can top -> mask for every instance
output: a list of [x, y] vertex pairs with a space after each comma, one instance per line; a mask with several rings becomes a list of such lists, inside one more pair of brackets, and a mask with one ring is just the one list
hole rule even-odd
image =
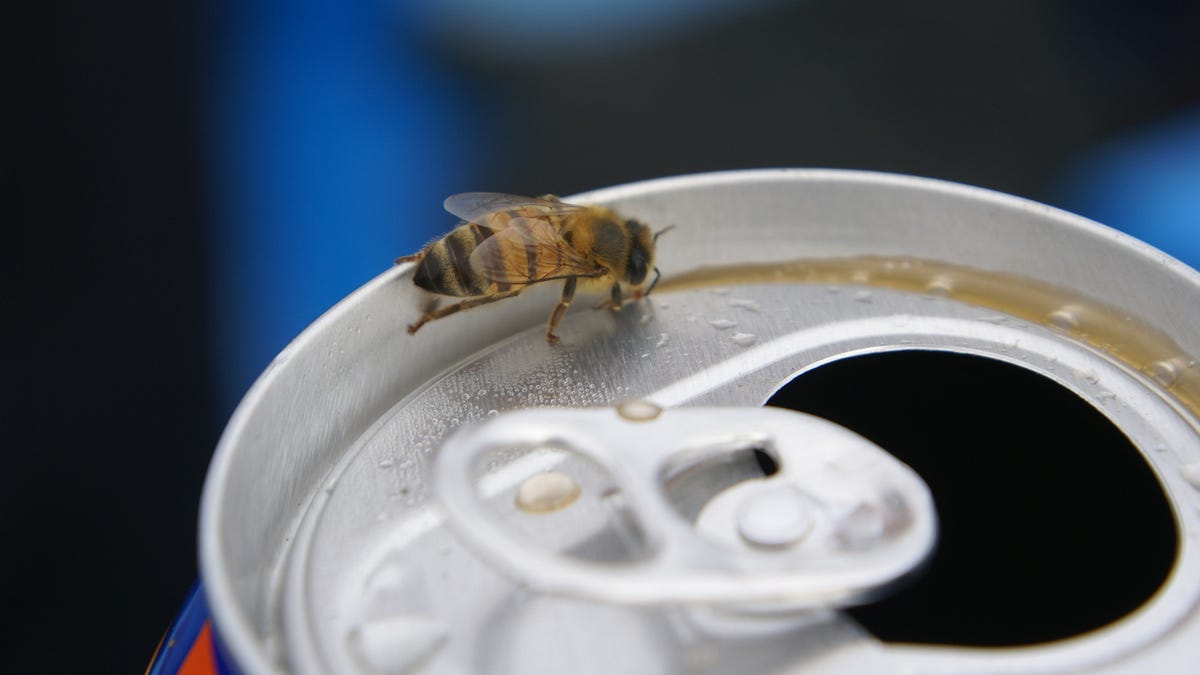
[[[468, 638], [446, 636], [447, 624], [484, 641], [485, 627], [506, 605], [497, 600], [534, 561], [511, 565], [513, 546], [480, 541], [478, 526], [449, 523], [459, 535], [450, 535], [428, 488], [447, 466], [436, 463], [454, 430], [507, 411], [538, 407], [610, 407], [625, 400], [628, 417], [657, 419], [656, 409], [759, 405], [793, 375], [849, 354], [900, 349], [938, 349], [986, 355], [1034, 370], [1067, 386], [1105, 413], [1144, 451], [1174, 505], [1183, 534], [1177, 570], [1154, 601], [1116, 625], [1056, 646], [983, 653], [881, 646], [836, 613], [779, 630], [812, 636], [812, 650], [835, 646], [882, 669], [977, 672], [991, 668], [1077, 668], [1120, 660], [1131, 669], [1169, 658], [1171, 642], [1146, 649], [1172, 625], [1179, 640], [1200, 635], [1194, 604], [1200, 593], [1200, 515], [1187, 469], [1200, 459], [1196, 430], [1200, 373], [1190, 355], [1200, 353], [1200, 313], [1178, 311], [1200, 299], [1200, 275], [1143, 244], [1073, 215], [1017, 198], [935, 181], [860, 172], [780, 170], [712, 174], [654, 181], [590, 193], [572, 200], [604, 204], [656, 227], [675, 224], [656, 257], [665, 278], [649, 301], [615, 314], [574, 311], [563, 320], [558, 348], [538, 338], [556, 289], [534, 287], [516, 299], [433, 323], [411, 338], [404, 331], [422, 301], [405, 268], [391, 269], [331, 309], [273, 360], [232, 417], [211, 466], [201, 512], [201, 567], [219, 635], [244, 672], [362, 669], [361, 654], [380, 656], [398, 625], [416, 640], [407, 656], [426, 658]], [[821, 532], [804, 497], [782, 490], [747, 494], [725, 513], [725, 534], [763, 555]], [[661, 645], [691, 644], [684, 662], [662, 662], [664, 670], [694, 670], [726, 652], [706, 652], [648, 610], [630, 615], [592, 608], [583, 623], [627, 640], [629, 654], [659, 664]], [[512, 509], [551, 514], [602, 513], [573, 507], [596, 496], [570, 472], [550, 471], [536, 482], [510, 481]], [[523, 607], [507, 625], [558, 629], [545, 605]], [[480, 605], [456, 604], [442, 593], [446, 584], [478, 584]], [[684, 620], [697, 635], [737, 633], [724, 617]], [[631, 591], [650, 604], [667, 599], [666, 585], [647, 584]], [[607, 455], [587, 454], [587, 468], [603, 476]], [[559, 533], [566, 538], [592, 531], [574, 520]], [[489, 555], [500, 559], [494, 572], [478, 562]], [[453, 517], [471, 512], [465, 497]], [[515, 632], [505, 650], [525, 644]], [[901, 559], [920, 559], [914, 544]], [[391, 623], [374, 621], [386, 609]]]

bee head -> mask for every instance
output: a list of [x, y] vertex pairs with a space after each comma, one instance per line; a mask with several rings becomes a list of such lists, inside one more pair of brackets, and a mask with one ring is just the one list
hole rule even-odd
[[645, 279], [649, 270], [653, 266], [654, 250], [654, 239], [648, 227], [633, 219], [625, 221], [625, 226], [629, 232], [632, 239], [626, 266], [626, 280], [633, 285], [640, 285]]

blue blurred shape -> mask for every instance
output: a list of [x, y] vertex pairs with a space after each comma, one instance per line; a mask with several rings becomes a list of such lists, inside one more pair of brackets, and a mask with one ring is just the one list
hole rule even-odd
[[1074, 161], [1065, 173], [1058, 200], [1064, 207], [1139, 238], [1195, 268], [1200, 268], [1200, 108], [1196, 108], [1092, 149]]
[[362, 283], [388, 268], [395, 256], [417, 250], [425, 241], [454, 223], [441, 209], [442, 199], [451, 192], [474, 188], [465, 163], [481, 153], [471, 140], [479, 137], [464, 91], [418, 48], [397, 3], [255, 0], [227, 4], [217, 27], [223, 42], [212, 51], [211, 117], [215, 143], [214, 180], [217, 225], [211, 249], [216, 352], [221, 410], [229, 411], [257, 375], [282, 348], [312, 320]]

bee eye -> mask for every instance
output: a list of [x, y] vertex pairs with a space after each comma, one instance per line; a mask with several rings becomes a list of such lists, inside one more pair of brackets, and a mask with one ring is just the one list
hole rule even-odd
[[627, 266], [627, 277], [629, 282], [635, 285], [642, 283], [647, 275], [647, 257], [644, 249], [640, 245], [636, 245], [631, 248]]

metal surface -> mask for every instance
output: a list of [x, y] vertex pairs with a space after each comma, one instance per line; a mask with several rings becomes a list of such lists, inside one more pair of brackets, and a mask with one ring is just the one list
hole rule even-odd
[[[626, 419], [614, 409], [537, 409], [511, 413], [450, 437], [440, 448], [432, 480], [450, 523], [488, 565], [503, 571], [530, 591], [619, 604], [761, 605], [785, 608], [823, 608], [857, 601], [915, 569], [933, 548], [936, 530], [932, 498], [922, 480], [910, 469], [862, 437], [820, 418], [774, 408], [700, 408], [668, 410], [648, 421]], [[528, 544], [515, 534], [521, 525], [549, 531], [544, 513], [515, 513], [522, 522], [511, 529], [494, 515], [505, 508], [494, 497], [514, 501], [511, 491], [485, 497], [476, 485], [493, 483], [502, 471], [535, 476], [551, 462], [568, 463], [573, 457], [592, 462], [597, 470], [565, 473], [603, 476], [607, 481], [585, 492], [619, 500], [627, 512], [618, 522], [635, 521], [644, 556], [608, 565]], [[766, 453], [778, 468], [771, 476], [742, 482], [735, 473], [739, 462], [754, 461], [749, 450]], [[707, 529], [693, 523], [711, 508], [697, 505], [722, 493], [721, 514], [709, 517]]]
[[[421, 669], [430, 672], [753, 672], [766, 670], [800, 672], [1183, 672], [1200, 639], [1200, 490], [1189, 480], [1200, 457], [1195, 412], [1194, 355], [1200, 353], [1200, 275], [1139, 242], [1082, 219], [1031, 202], [957, 185], [881, 174], [795, 170], [712, 174], [641, 183], [580, 196], [656, 226], [679, 226], [661, 240], [658, 263], [666, 279], [653, 298], [614, 315], [581, 309], [564, 318], [557, 348], [540, 339], [541, 323], [558, 289], [550, 287], [432, 324], [411, 338], [404, 331], [422, 302], [404, 267], [389, 270], [320, 318], [269, 366], [230, 421], [210, 468], [201, 515], [202, 574], [220, 637], [243, 671], [251, 673]], [[835, 610], [774, 618], [750, 631], [744, 620], [705, 610], [680, 612], [531, 597], [469, 552], [445, 527], [428, 494], [435, 451], [452, 430], [501, 412], [536, 407], [608, 406], [637, 397], [662, 406], [758, 406], [795, 374], [849, 354], [916, 348], [983, 354], [1036, 371], [1070, 388], [1105, 414], [1143, 451], [1175, 509], [1181, 542], [1176, 568], [1156, 596], [1127, 618], [1092, 633], [1050, 644], [994, 650], [880, 644]], [[801, 278], [781, 266], [777, 274], [725, 275], [723, 287], [668, 283], [690, 269], [738, 264], [842, 259], [845, 274]], [[1026, 280], [1062, 303], [1045, 314], [956, 292], [967, 280], [974, 276]], [[931, 267], [918, 293], [887, 281], [886, 265], [925, 275], [913, 259], [954, 263], [954, 268]], [[1112, 335], [1146, 338], [1149, 346], [1104, 345], [1089, 320], [1115, 317]], [[497, 492], [515, 486], [494, 478]]]

